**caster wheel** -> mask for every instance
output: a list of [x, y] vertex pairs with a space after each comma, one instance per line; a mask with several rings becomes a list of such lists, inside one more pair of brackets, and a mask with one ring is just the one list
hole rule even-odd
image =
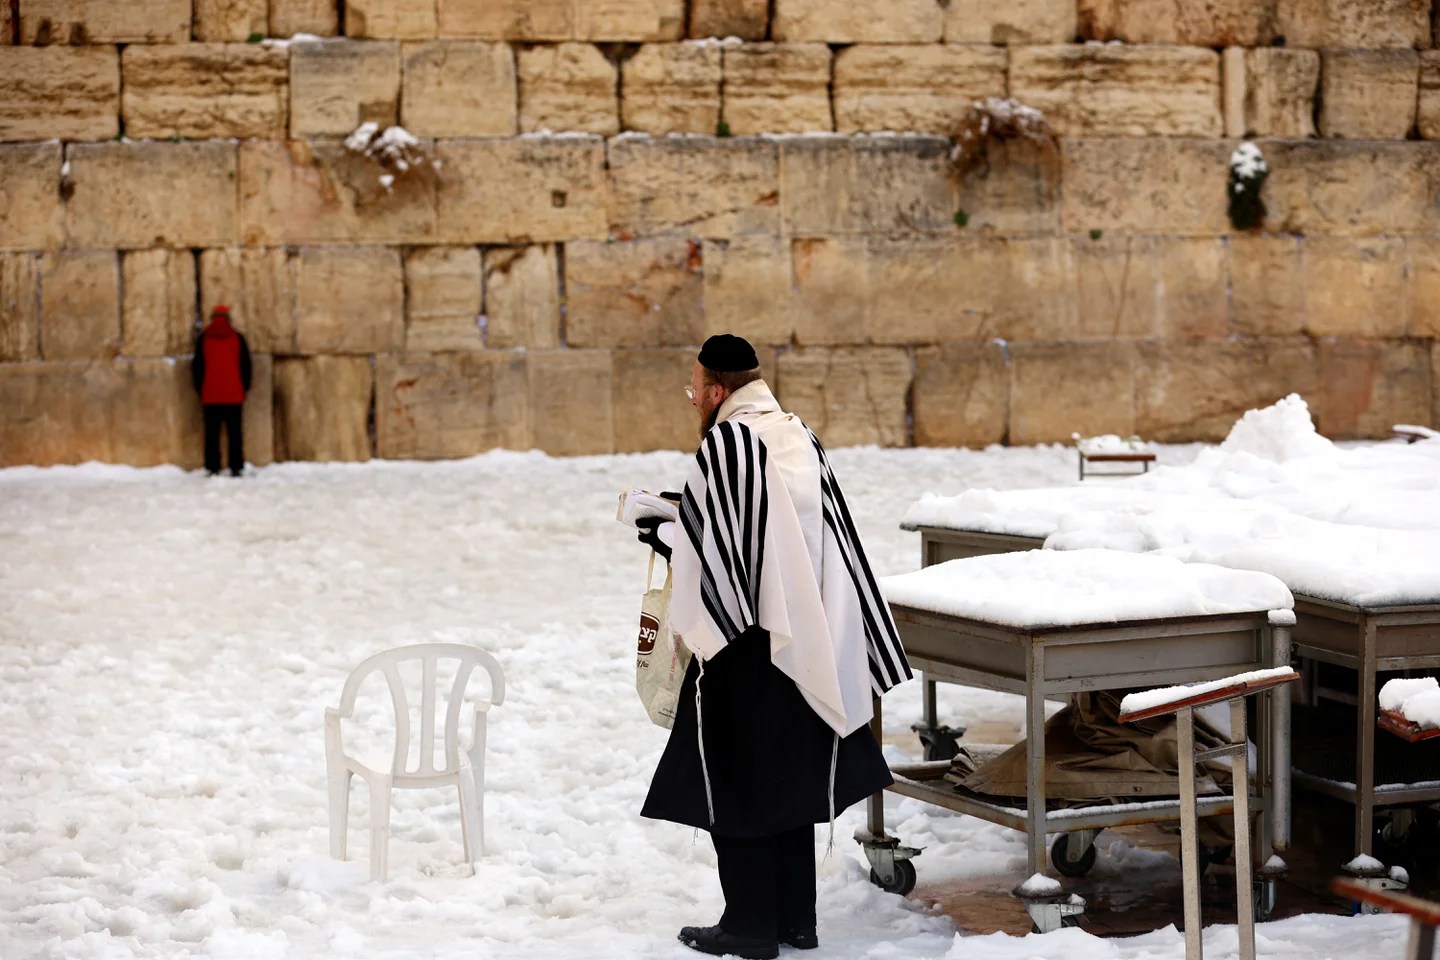
[[1070, 877], [1080, 877], [1086, 875], [1093, 867], [1097, 858], [1097, 853], [1093, 844], [1087, 845], [1083, 851], [1076, 851], [1072, 849], [1071, 834], [1060, 834], [1053, 843], [1051, 849], [1051, 861], [1056, 870], [1063, 875]]
[[1277, 885], [1273, 882], [1267, 882], [1261, 881], [1256, 884], [1253, 891], [1254, 907], [1254, 919], [1258, 922], [1264, 922], [1270, 920], [1274, 912], [1277, 898]]
[[909, 894], [915, 887], [917, 880], [916, 868], [910, 860], [897, 860], [895, 864], [895, 875], [893, 883], [889, 884], [884, 883], [877, 872], [872, 869], [869, 878], [871, 883], [888, 892], [903, 896]]

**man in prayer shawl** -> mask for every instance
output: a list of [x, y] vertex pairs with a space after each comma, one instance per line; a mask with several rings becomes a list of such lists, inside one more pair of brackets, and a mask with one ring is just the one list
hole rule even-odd
[[893, 782], [870, 727], [875, 697], [911, 676], [894, 626], [820, 442], [797, 416], [783, 412], [763, 379], [753, 346], [740, 337], [718, 334], [703, 344], [686, 391], [699, 416], [702, 439], [681, 498], [679, 522], [647, 523], [639, 536], [672, 562], [671, 628], [695, 655], [683, 681], [677, 716], [641, 814], [705, 829], [713, 839], [726, 909], [715, 926], [682, 928], [678, 939], [700, 952], [761, 959], [777, 957], [780, 943], [806, 950], [817, 947], [814, 824], [830, 822], [845, 808]]

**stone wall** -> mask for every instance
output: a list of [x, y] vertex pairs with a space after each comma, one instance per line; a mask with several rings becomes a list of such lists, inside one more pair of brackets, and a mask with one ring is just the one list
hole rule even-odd
[[[1242, 410], [1300, 390], [1331, 437], [1381, 437], [1397, 422], [1437, 425], [1440, 375], [1440, 64], [1428, 0], [345, 0], [131, 0], [21, 0], [0, 5], [0, 465], [85, 461], [198, 464], [198, 415], [187, 366], [195, 324], [216, 303], [228, 303], [258, 358], [246, 440], [249, 460], [459, 457], [499, 446], [573, 454], [691, 447], [696, 426], [682, 392], [698, 342], [730, 330], [755, 340], [779, 394], [831, 444], [1020, 445], [1108, 431], [1163, 440], [1217, 439]], [[951, 151], [972, 102], [1006, 96], [1043, 112], [1058, 141], [990, 140], [981, 161], [957, 173]], [[1258, 142], [1270, 166], [1263, 226], [1237, 232], [1227, 216], [1228, 159], [1242, 136]], [[402, 126], [420, 140], [405, 169], [344, 144], [364, 122]]]

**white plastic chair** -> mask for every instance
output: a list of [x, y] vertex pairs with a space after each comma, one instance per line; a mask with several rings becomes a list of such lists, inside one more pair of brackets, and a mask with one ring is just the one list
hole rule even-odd
[[[391, 796], [393, 788], [419, 788], [455, 785], [458, 789], [464, 850], [472, 871], [484, 848], [484, 809], [483, 805], [487, 711], [504, 700], [504, 674], [497, 660], [484, 650], [463, 644], [427, 643], [394, 648], [368, 657], [351, 672], [344, 686], [339, 708], [327, 708], [325, 722], [331, 856], [346, 860], [349, 795], [351, 775], [358, 775], [368, 783], [370, 798], [370, 844], [371, 880], [385, 880], [387, 873]], [[374, 770], [343, 750], [340, 721], [353, 716], [357, 693], [364, 679], [376, 671], [382, 672], [389, 687], [395, 718], [395, 746], [389, 771]], [[488, 672], [491, 685], [491, 699], [475, 704], [471, 747], [463, 753], [459, 745], [459, 721], [466, 687], [477, 664]], [[411, 744], [410, 707], [400, 673], [400, 664], [419, 660], [422, 672], [418, 761], [414, 769], [407, 768]], [[449, 688], [443, 733], [444, 767], [435, 768], [437, 664], [456, 660], [455, 676]]]

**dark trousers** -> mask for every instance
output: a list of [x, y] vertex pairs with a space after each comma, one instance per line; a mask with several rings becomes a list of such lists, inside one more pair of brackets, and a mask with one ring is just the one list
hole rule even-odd
[[711, 835], [717, 854], [719, 875], [726, 906], [720, 921], [722, 930], [737, 936], [775, 940], [779, 934], [814, 931], [815, 926], [816, 874], [813, 825], [807, 825], [776, 835], [751, 838], [730, 838]]
[[243, 432], [242, 425], [242, 404], [204, 404], [203, 408], [204, 420], [204, 467], [209, 474], [216, 474], [221, 470], [220, 431], [223, 424], [227, 436], [228, 458], [231, 475], [240, 476], [244, 466]]

